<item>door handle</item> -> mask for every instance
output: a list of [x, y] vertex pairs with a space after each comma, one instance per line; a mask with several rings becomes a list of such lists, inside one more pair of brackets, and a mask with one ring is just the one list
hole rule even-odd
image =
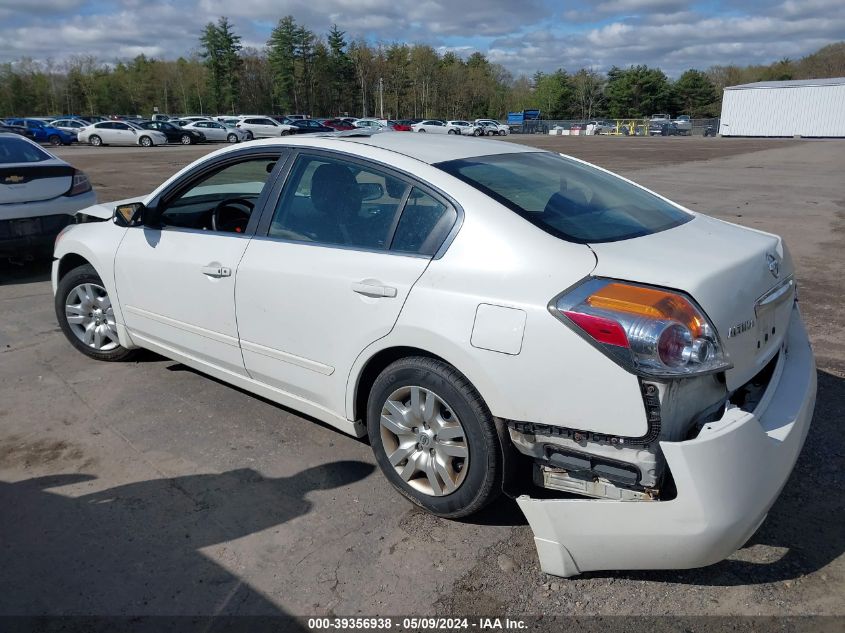
[[353, 291], [364, 296], [380, 298], [393, 298], [397, 296], [397, 289], [394, 287], [378, 285], [373, 283], [362, 282], [352, 284]]
[[205, 275], [214, 278], [228, 277], [231, 276], [231, 270], [230, 268], [217, 265], [208, 265], [201, 268], [201, 272]]

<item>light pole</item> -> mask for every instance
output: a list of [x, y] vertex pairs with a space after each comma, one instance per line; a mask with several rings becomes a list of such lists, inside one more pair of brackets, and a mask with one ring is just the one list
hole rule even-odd
[[379, 91], [380, 113], [380, 118], [384, 120], [383, 99], [383, 79], [381, 76], [379, 79]]

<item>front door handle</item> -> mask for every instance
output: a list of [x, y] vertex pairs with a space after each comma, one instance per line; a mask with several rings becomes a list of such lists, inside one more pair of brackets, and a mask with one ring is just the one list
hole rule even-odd
[[353, 291], [364, 296], [380, 298], [393, 298], [397, 296], [397, 289], [394, 287], [380, 285], [376, 283], [362, 282], [352, 284]]
[[231, 276], [231, 268], [225, 267], [218, 265], [208, 265], [202, 267], [201, 270], [203, 274], [213, 278], [227, 277]]

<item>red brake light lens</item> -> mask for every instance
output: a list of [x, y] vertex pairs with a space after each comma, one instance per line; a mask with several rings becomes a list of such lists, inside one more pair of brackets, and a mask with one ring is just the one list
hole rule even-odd
[[92, 189], [91, 183], [86, 174], [77, 170], [74, 173], [71, 187], [65, 195], [68, 196], [73, 196], [82, 194], [91, 191]]

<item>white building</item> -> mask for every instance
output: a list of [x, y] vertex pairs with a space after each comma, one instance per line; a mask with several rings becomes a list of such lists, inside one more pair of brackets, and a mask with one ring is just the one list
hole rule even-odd
[[845, 137], [845, 78], [784, 81], [769, 81], [726, 87], [724, 91], [719, 133], [724, 136], [790, 137]]

